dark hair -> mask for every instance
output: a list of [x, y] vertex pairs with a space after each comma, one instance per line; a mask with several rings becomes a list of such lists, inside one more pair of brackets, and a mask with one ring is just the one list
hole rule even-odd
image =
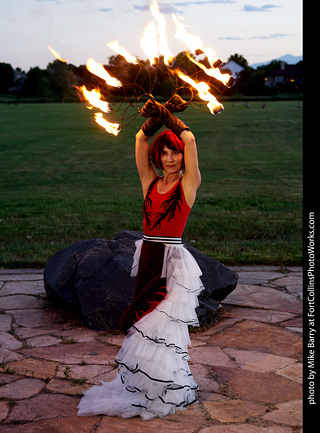
[[[151, 160], [158, 169], [163, 169], [161, 161], [161, 154], [165, 146], [171, 150], [175, 150], [181, 152], [183, 155], [184, 151], [184, 142], [175, 135], [170, 129], [162, 131], [158, 136], [156, 136], [151, 145], [150, 150], [150, 154]], [[184, 160], [182, 166], [184, 168]]]

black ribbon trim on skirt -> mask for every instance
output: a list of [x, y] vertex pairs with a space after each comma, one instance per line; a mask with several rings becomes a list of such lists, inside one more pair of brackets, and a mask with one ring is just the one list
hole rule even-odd
[[[176, 391], [184, 389], [186, 389], [190, 391], [197, 391], [199, 388], [197, 384], [195, 387], [191, 387], [190, 385], [178, 385], [173, 383], [172, 385], [168, 385], [166, 389], [166, 393], [169, 389], [169, 391]], [[129, 393], [143, 392], [143, 391], [136, 387], [127, 386], [126, 389]], [[159, 397], [157, 397], [153, 399], [147, 396], [149, 395], [145, 394], [145, 396], [148, 400], [153, 401]], [[121, 378], [123, 384], [124, 382], [124, 381], [122, 377]], [[191, 374], [187, 376], [192, 376], [192, 374]]]
[[132, 369], [125, 364], [117, 360], [114, 361], [119, 365], [123, 366], [129, 371], [134, 374], [139, 373], [139, 372], [143, 374], [149, 378], [150, 380], [163, 383], [173, 383], [173, 381], [171, 380], [167, 380], [157, 379], [152, 377], [142, 370], [138, 368], [138, 364], [134, 369]]
[[[175, 384], [173, 380], [165, 380], [153, 378], [147, 373], [140, 369], [139, 369], [137, 365], [134, 369], [132, 369], [124, 363], [116, 360], [114, 361], [119, 365], [124, 367], [129, 371], [134, 374], [139, 373], [139, 372], [145, 375], [146, 376], [151, 380], [157, 382], [170, 384], [167, 386], [167, 390], [173, 391], [180, 390], [184, 388], [189, 388], [189, 390], [194, 391], [198, 390], [199, 388], [197, 384], [196, 387], [192, 387], [189, 385], [179, 385]], [[127, 386], [126, 389], [129, 392], [133, 393], [137, 391], [142, 392], [139, 388]], [[125, 382], [123, 378], [123, 374], [119, 373], [122, 383], [124, 384]], [[192, 374], [185, 370], [188, 374], [187, 375], [188, 377], [192, 377]], [[149, 400], [151, 400], [150, 398], [146, 396]]]
[[[168, 404], [172, 406], [174, 406], [178, 408], [181, 407], [186, 407], [198, 402], [198, 399], [196, 398], [190, 402], [185, 401], [185, 400], [178, 404], [173, 402], [168, 402], [164, 401], [162, 397], [161, 398], [160, 396], [156, 398], [159, 398], [163, 404]], [[148, 410], [148, 407], [142, 405], [136, 404], [132, 404], [133, 407], [140, 407], [145, 409]]]
[[171, 321], [177, 323], [181, 323], [193, 326], [195, 325], [199, 325], [198, 319], [190, 319], [186, 321], [178, 318], [176, 318], [170, 315], [164, 311], [159, 309], [157, 307], [154, 309], [161, 313], [165, 314]]
[[199, 294], [200, 294], [200, 292], [206, 287], [203, 284], [199, 287], [200, 288], [195, 290], [192, 290], [185, 286], [180, 283], [177, 282], [177, 277], [173, 275], [170, 275], [169, 278], [174, 278], [176, 280], [175, 284], [180, 287], [181, 287], [187, 291], [189, 293], [193, 293], [198, 292], [198, 290], [199, 290]]
[[156, 339], [149, 337], [151, 336], [146, 335], [140, 330], [133, 325], [132, 328], [133, 328], [138, 332], [145, 338], [158, 344], [164, 344], [166, 347], [171, 348], [175, 348], [177, 354], [182, 355], [182, 359], [185, 360], [187, 359], [188, 353], [187, 351], [183, 351], [183, 349], [173, 343], [167, 344], [165, 339], [160, 339], [156, 340]]

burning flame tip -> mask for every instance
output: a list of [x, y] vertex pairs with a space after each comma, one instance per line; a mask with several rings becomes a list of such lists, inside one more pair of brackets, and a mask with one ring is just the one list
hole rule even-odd
[[108, 132], [111, 133], [116, 136], [118, 135], [121, 129], [121, 126], [118, 124], [111, 123], [104, 119], [102, 113], [95, 113], [94, 116], [95, 121], [101, 126]]
[[54, 56], [55, 58], [56, 56], [56, 59], [62, 62], [67, 63], [67, 60], [66, 59], [62, 59], [59, 53], [52, 48], [48, 45], [48, 48]]
[[112, 49], [120, 55], [124, 57], [128, 63], [134, 64], [138, 64], [138, 60], [133, 56], [124, 48], [120, 46], [117, 40], [114, 40], [105, 45]]
[[102, 79], [105, 80], [106, 84], [107, 84], [113, 87], [122, 87], [122, 82], [117, 79], [111, 76], [102, 65], [95, 62], [94, 59], [90, 58], [87, 60], [87, 64], [86, 66], [88, 70], [88, 71]]

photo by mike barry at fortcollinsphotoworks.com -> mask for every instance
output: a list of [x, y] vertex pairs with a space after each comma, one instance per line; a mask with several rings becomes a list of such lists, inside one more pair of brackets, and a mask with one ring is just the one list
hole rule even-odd
[[305, 336], [304, 340], [305, 366], [305, 378], [304, 386], [306, 407], [310, 408], [312, 406], [316, 407], [317, 400], [316, 395], [316, 383], [317, 379], [316, 364], [316, 356], [317, 352], [316, 347], [316, 300], [315, 289], [316, 283], [315, 248], [316, 244], [315, 239], [316, 230], [315, 225], [315, 212], [308, 212], [308, 224], [305, 233], [306, 258], [305, 267], [305, 277], [304, 281], [306, 298], [305, 303]]

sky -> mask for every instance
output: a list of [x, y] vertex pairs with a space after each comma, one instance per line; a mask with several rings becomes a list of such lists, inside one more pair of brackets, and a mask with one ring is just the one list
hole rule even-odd
[[[0, 62], [9, 63], [14, 68], [18, 67], [26, 72], [32, 67], [46, 68], [54, 59], [48, 45], [58, 52], [67, 61], [77, 66], [86, 64], [88, 58], [93, 58], [96, 62], [106, 64], [109, 57], [115, 54], [106, 44], [116, 40], [132, 54], [146, 61], [146, 57], [140, 46], [140, 40], [143, 35], [144, 28], [153, 18], [149, 8], [151, 0], [0, 0]], [[168, 42], [171, 50], [175, 55], [186, 49], [184, 42], [174, 39], [175, 27], [171, 15], [173, 13], [182, 20], [188, 32], [199, 37], [202, 41], [204, 47], [211, 47], [223, 62], [227, 62], [229, 56], [236, 53], [246, 58], [249, 64], [268, 62], [286, 54], [302, 56], [302, 0], [158, 0], [158, 5], [166, 20]]]

